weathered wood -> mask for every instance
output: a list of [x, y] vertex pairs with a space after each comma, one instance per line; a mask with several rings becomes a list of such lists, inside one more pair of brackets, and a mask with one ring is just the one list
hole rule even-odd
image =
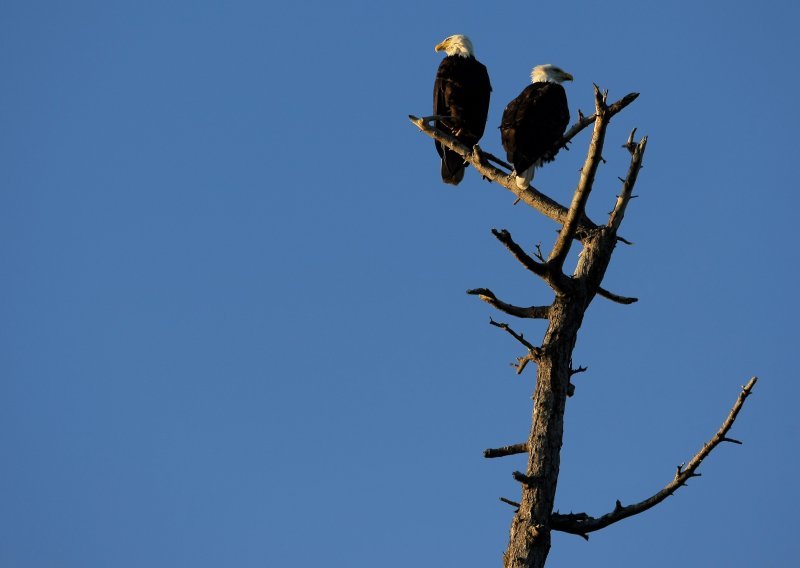
[[554, 269], [560, 272], [578, 228], [580, 220], [584, 217], [585, 207], [592, 189], [597, 169], [601, 160], [606, 128], [610, 119], [604, 95], [601, 94], [599, 89], [595, 84], [596, 113], [595, 126], [589, 146], [588, 154], [581, 172], [578, 185], [574, 193], [571, 205], [557, 240], [547, 261]]
[[[723, 426], [685, 468], [679, 466], [672, 482], [654, 496], [640, 503], [624, 507], [618, 500], [612, 513], [595, 518], [583, 513], [562, 515], [553, 511], [560, 467], [560, 452], [563, 440], [566, 398], [575, 392], [569, 378], [587, 368], [572, 368], [572, 355], [586, 310], [596, 295], [621, 304], [630, 304], [638, 300], [614, 294], [600, 287], [617, 242], [631, 243], [617, 235], [642, 164], [647, 138], [635, 143], [633, 130], [624, 146], [631, 153], [631, 162], [621, 190], [606, 225], [597, 225], [586, 216], [585, 209], [602, 156], [606, 130], [610, 119], [638, 96], [635, 92], [608, 106], [605, 94], [595, 87], [595, 114], [590, 117], [581, 116], [558, 144], [560, 148], [591, 123], [594, 128], [587, 155], [570, 207], [566, 208], [533, 188], [519, 190], [511, 174], [494, 167], [479, 147], [467, 148], [449, 135], [432, 127], [427, 119], [410, 118], [425, 133], [461, 155], [485, 178], [508, 189], [520, 199], [562, 225], [557, 241], [546, 259], [539, 246], [532, 257], [517, 244], [507, 230], [492, 230], [494, 235], [524, 267], [547, 283], [555, 293], [551, 305], [520, 307], [499, 300], [490, 289], [480, 288], [467, 291], [499, 310], [517, 317], [547, 319], [548, 326], [541, 345], [537, 347], [507, 324], [490, 320], [491, 324], [506, 331], [526, 348], [527, 353], [516, 361], [517, 373], [522, 373], [528, 363], [536, 363], [536, 372], [531, 429], [526, 442], [485, 451], [485, 457], [498, 457], [528, 452], [526, 472], [514, 471], [513, 476], [520, 484], [522, 496], [519, 503], [505, 498], [500, 499], [517, 508], [511, 524], [509, 544], [504, 556], [504, 568], [544, 568], [550, 550], [552, 529], [572, 533], [588, 539], [588, 533], [648, 509], [685, 484], [686, 479], [701, 475], [696, 471], [704, 458], [722, 442], [741, 443], [726, 435], [756, 381], [755, 377], [748, 383]], [[583, 246], [573, 273], [566, 275], [563, 266], [575, 239]]]
[[[536, 484], [523, 486], [521, 505], [512, 522], [509, 545], [504, 557], [506, 568], [544, 568], [551, 544], [550, 526], [560, 467], [560, 451], [563, 439], [564, 415], [570, 382], [572, 354], [586, 309], [597, 292], [616, 243], [614, 231], [605, 227], [591, 230], [582, 241], [584, 247], [569, 286], [556, 296], [549, 312], [549, 325], [539, 351], [532, 423], [528, 441], [529, 455], [526, 477], [538, 480]], [[561, 275], [563, 262], [592, 189], [596, 170], [600, 161], [606, 127], [610, 118], [606, 111], [605, 98], [596, 87], [596, 101], [595, 128], [584, 168], [562, 231], [545, 265]]]

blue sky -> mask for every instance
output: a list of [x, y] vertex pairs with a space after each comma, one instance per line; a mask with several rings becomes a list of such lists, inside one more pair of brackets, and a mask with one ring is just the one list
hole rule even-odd
[[[28, 1], [0, 5], [0, 266], [0, 565], [17, 567], [266, 566], [499, 566], [513, 512], [496, 498], [520, 495], [510, 472], [524, 468], [524, 457], [484, 461], [482, 449], [522, 441], [529, 430], [533, 371], [518, 377], [508, 365], [521, 351], [511, 338], [487, 324], [492, 310], [463, 291], [484, 286], [516, 304], [547, 303], [550, 294], [496, 243], [489, 229], [506, 228], [527, 247], [553, 243], [556, 226], [469, 171], [459, 188], [441, 185], [434, 145], [405, 118], [429, 112], [438, 41], [456, 32], [470, 35], [495, 87], [483, 148], [501, 154], [497, 129], [503, 108], [526, 84], [531, 66], [552, 61], [576, 76], [568, 88], [571, 113], [592, 111], [592, 81], [609, 90], [611, 100], [637, 90], [641, 98], [612, 122], [589, 213], [599, 218], [610, 208], [629, 159], [621, 145], [632, 126], [650, 137], [644, 166], [621, 232], [636, 245], [617, 249], [604, 285], [641, 302], [625, 308], [597, 298], [579, 336], [575, 363], [588, 366], [568, 404], [557, 508], [598, 515], [653, 494], [716, 430], [750, 375], [762, 378], [731, 433], [745, 445], [720, 447], [702, 466], [703, 476], [655, 509], [592, 535], [591, 542], [556, 533], [550, 558], [552, 566], [786, 566], [800, 555], [793, 531], [797, 501], [796, 347], [798, 336], [796, 206], [798, 8], [792, 3], [672, 2], [468, 3], [460, 2], [42, 2]], [[563, 203], [570, 199], [589, 133], [536, 176], [537, 187]], [[528, 321], [515, 327], [538, 340], [544, 324]]]

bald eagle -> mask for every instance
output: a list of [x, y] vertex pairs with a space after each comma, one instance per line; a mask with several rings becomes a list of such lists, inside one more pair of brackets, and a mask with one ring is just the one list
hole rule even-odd
[[502, 144], [507, 153], [507, 160], [513, 164], [516, 178], [516, 184], [521, 190], [529, 187], [535, 168], [553, 160], [558, 150], [552, 147], [562, 137], [569, 121], [569, 113], [566, 93], [560, 82], [573, 80], [572, 75], [555, 66], [548, 64], [535, 67], [531, 74], [532, 83], [523, 90], [520, 95], [510, 102], [504, 111], [500, 128]]
[[[435, 127], [451, 134], [462, 143], [470, 147], [478, 143], [484, 132], [488, 112], [491, 89], [487, 68], [475, 58], [471, 41], [465, 35], [452, 35], [435, 46], [435, 51], [444, 51], [447, 55], [439, 66], [435, 80], [433, 98], [433, 113], [438, 116], [447, 118], [435, 121]], [[443, 182], [456, 185], [463, 179], [466, 164], [462, 156], [435, 141], [435, 145], [441, 160], [441, 174]]]

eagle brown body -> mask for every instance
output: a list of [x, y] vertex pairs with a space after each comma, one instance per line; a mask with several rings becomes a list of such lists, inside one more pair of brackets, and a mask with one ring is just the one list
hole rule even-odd
[[[433, 114], [444, 118], [435, 122], [435, 127], [451, 134], [462, 143], [471, 147], [480, 140], [484, 132], [488, 114], [491, 86], [487, 68], [472, 55], [472, 45], [464, 36], [451, 36], [437, 46], [437, 50], [444, 49], [448, 54], [439, 65], [434, 85], [433, 98]], [[456, 185], [462, 180], [466, 165], [462, 156], [435, 141], [436, 150], [441, 158], [441, 174], [443, 182]], [[465, 46], [458, 52], [451, 54], [457, 41], [457, 47]]]

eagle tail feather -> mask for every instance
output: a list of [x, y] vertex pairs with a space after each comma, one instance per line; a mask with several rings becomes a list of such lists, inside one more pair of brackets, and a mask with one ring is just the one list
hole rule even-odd
[[516, 184], [519, 189], [527, 189], [530, 185], [530, 183], [533, 178], [535, 169], [535, 165], [531, 165], [529, 168], [522, 172], [522, 175], [517, 174], [515, 177]]
[[448, 184], [457, 185], [463, 180], [465, 167], [464, 158], [455, 152], [445, 150], [444, 154], [441, 161], [441, 175], [443, 182]]

